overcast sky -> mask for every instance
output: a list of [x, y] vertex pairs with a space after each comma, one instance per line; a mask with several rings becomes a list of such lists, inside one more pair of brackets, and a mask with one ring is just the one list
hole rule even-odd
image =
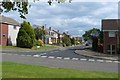
[[[75, 36], [82, 36], [82, 35], [85, 31], [93, 28], [97, 28], [101, 29], [101, 20], [104, 19], [114, 19], [118, 18], [118, 3], [116, 2], [83, 2], [76, 2], [60, 4], [54, 3], [50, 6], [49, 7], [48, 3], [42, 2], [32, 3], [31, 1], [31, 8], [29, 10], [29, 14], [27, 16], [27, 20], [33, 25], [45, 25], [46, 23], [46, 27], [51, 27], [56, 30], [59, 30], [61, 32], [68, 31], [70, 35]], [[13, 18], [19, 22], [21, 22], [23, 21], [19, 16], [17, 12], [11, 12], [7, 13], [4, 13], [4, 15], [9, 17]]]

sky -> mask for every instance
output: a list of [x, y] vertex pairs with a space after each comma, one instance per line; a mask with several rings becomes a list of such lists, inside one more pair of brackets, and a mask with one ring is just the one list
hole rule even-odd
[[[28, 3], [31, 4], [31, 8], [29, 8], [29, 14], [26, 15], [28, 21], [33, 25], [43, 25], [47, 27], [52, 27], [52, 29], [57, 30], [58, 30], [62, 33], [63, 32], [67, 32], [72, 36], [82, 36], [85, 32], [85, 31], [89, 30], [93, 28], [96, 28], [101, 29], [101, 20], [104, 19], [117, 19], [118, 17], [118, 3], [116, 2], [80, 2], [64, 3], [60, 4], [56, 3], [53, 3], [50, 7], [47, 2], [32, 2]], [[23, 19], [20, 18], [18, 13], [13, 11], [10, 12], [2, 14], [8, 17], [10, 17], [16, 20], [21, 23], [23, 22]]]

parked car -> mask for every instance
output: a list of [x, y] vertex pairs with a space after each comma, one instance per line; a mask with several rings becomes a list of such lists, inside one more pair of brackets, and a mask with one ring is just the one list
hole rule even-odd
[[92, 42], [90, 41], [86, 41], [85, 44], [85, 46], [91, 46], [92, 48]]

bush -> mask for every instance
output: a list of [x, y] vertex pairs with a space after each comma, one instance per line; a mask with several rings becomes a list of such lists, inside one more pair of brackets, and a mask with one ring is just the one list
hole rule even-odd
[[42, 46], [43, 47], [44, 46], [44, 42], [42, 40], [38, 40], [36, 44], [38, 46]]
[[18, 33], [17, 40], [17, 47], [28, 48], [32, 48], [35, 44], [35, 37], [33, 29], [30, 24], [29, 22], [24, 21], [21, 25], [20, 29]]

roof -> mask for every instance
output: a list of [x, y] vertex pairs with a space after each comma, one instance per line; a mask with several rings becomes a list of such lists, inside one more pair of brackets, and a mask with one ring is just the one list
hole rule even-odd
[[0, 23], [2, 23], [14, 25], [19, 25], [19, 23], [15, 20], [11, 18], [3, 16], [4, 15], [0, 15]]
[[102, 30], [118, 30], [118, 27], [120, 27], [120, 19], [105, 19], [103, 20], [102, 21]]

